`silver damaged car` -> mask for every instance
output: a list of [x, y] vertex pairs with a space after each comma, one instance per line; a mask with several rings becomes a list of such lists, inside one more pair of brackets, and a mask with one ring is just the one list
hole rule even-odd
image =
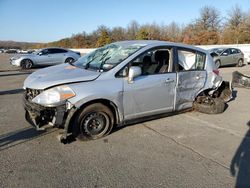
[[47, 66], [56, 65], [64, 63], [71, 63], [75, 61], [80, 58], [80, 54], [79, 52], [75, 52], [67, 49], [61, 48], [45, 48], [31, 54], [29, 54], [21, 55], [10, 58], [10, 64], [14, 66], [20, 67], [23, 69], [29, 69], [33, 67], [40, 66]]
[[221, 113], [225, 108], [225, 104], [231, 97], [231, 87], [229, 82], [224, 82], [215, 65], [212, 58], [208, 52], [196, 47], [180, 44], [158, 41], [124, 41], [110, 44], [100, 48], [82, 57], [73, 63], [59, 65], [39, 70], [30, 75], [24, 82], [24, 104], [26, 120], [38, 129], [44, 129], [49, 126], [59, 127], [64, 129], [64, 133], [60, 136], [61, 141], [72, 135], [78, 139], [82, 140], [95, 139], [108, 135], [115, 126], [121, 126], [131, 122], [151, 119], [159, 116], [171, 114], [194, 108], [202, 112], [209, 113]]

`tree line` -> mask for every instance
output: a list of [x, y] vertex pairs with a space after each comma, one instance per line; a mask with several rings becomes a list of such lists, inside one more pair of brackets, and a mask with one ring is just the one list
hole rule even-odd
[[185, 25], [181, 25], [173, 21], [171, 24], [156, 24], [158, 23], [144, 24], [140, 25], [137, 21], [131, 21], [126, 28], [122, 27], [117, 27], [109, 28], [104, 25], [99, 26], [97, 29], [90, 33], [84, 32], [72, 35], [71, 37], [62, 39], [61, 40], [44, 44], [38, 44], [34, 46], [37, 48], [56, 46], [70, 48], [96, 48], [112, 42], [126, 40], [159, 40], [175, 42], [180, 42], [188, 44], [197, 45], [222, 44], [227, 44], [250, 43], [250, 14], [243, 11], [239, 6], [234, 5], [225, 17], [222, 16], [219, 10], [211, 6], [205, 6], [200, 9], [199, 17], [193, 20], [189, 23]]

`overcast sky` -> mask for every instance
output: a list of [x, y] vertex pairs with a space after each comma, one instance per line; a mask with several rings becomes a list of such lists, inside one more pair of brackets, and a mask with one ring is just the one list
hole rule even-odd
[[242, 0], [238, 1], [234, 0], [157, 0], [0, 0], [0, 40], [9, 40], [35, 42], [47, 42], [61, 39], [83, 31], [90, 32], [97, 28], [100, 25], [105, 25], [109, 27], [119, 26], [126, 27], [131, 20], [135, 20], [142, 24], [154, 22], [160, 24], [167, 24], [174, 21], [180, 24], [186, 24], [198, 17], [200, 8], [206, 5], [216, 7], [225, 17], [230, 9], [237, 4], [245, 11], [250, 11], [250, 0]]

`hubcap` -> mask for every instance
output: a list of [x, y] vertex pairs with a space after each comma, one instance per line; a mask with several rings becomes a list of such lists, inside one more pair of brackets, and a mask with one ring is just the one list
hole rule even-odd
[[87, 114], [83, 120], [81, 126], [82, 131], [86, 132], [88, 135], [93, 136], [97, 136], [104, 135], [108, 128], [109, 120], [108, 116], [105, 114], [101, 112], [93, 112], [88, 114]]
[[32, 67], [32, 63], [28, 60], [26, 60], [25, 64], [25, 68], [29, 69], [30, 68]]
[[220, 66], [220, 62], [218, 61], [216, 61], [216, 67], [219, 68]]
[[68, 58], [70, 59], [67, 59], [67, 63], [72, 63], [74, 60], [72, 58]]
[[242, 66], [243, 62], [242, 64], [242, 60], [239, 60], [239, 61], [238, 65], [241, 66]]

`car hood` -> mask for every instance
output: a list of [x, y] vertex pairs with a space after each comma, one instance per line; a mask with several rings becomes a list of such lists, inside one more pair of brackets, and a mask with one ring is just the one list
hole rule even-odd
[[35, 72], [28, 76], [24, 82], [24, 90], [25, 88], [38, 89], [44, 89], [57, 85], [66, 84], [74, 82], [79, 82], [95, 80], [101, 74], [100, 72], [96, 72], [83, 69], [67, 64], [62, 64], [60, 65], [54, 66], [47, 68], [42, 69]]

